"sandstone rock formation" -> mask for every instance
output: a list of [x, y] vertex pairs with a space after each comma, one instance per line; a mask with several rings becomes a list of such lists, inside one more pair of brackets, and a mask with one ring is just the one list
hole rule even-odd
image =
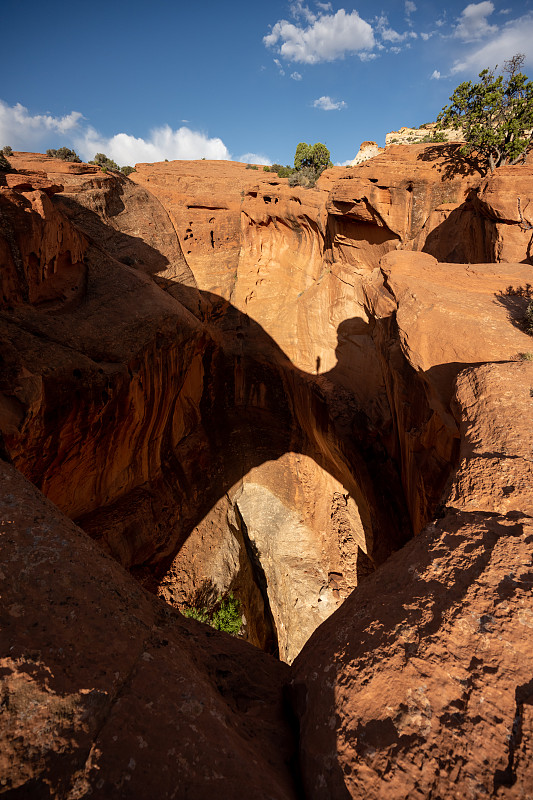
[[294, 690], [302, 722], [300, 746], [306, 796], [313, 798], [489, 797], [524, 798], [530, 796], [533, 773], [530, 751], [533, 730], [530, 631], [533, 621], [531, 595], [533, 523], [531, 394], [532, 364], [507, 362], [468, 368], [459, 375], [453, 407], [463, 434], [458, 475], [449, 492], [443, 517], [435, 521], [369, 578], [315, 634], [295, 663]]
[[[437, 131], [437, 122], [426, 123], [426, 124], [419, 128], [402, 127], [397, 131], [393, 131], [386, 134], [386, 146], [401, 144], [409, 144], [418, 143], [429, 140]], [[447, 142], [463, 142], [464, 138], [461, 130], [450, 128], [442, 131]]]
[[[529, 263], [529, 166], [506, 168], [486, 177], [452, 145], [394, 147], [356, 167], [327, 170], [314, 190], [289, 187], [285, 179], [227, 162], [178, 162], [139, 166], [130, 178], [31, 154], [15, 154], [0, 193], [1, 304], [0, 449], [5, 592], [4, 707], [0, 784], [15, 797], [213, 797], [297, 797], [302, 783], [306, 797], [526, 797], [531, 783], [531, 655], [524, 635], [533, 611], [530, 588], [532, 339], [521, 328], [531, 271]], [[295, 666], [181, 617], [173, 607], [188, 606], [205, 591], [236, 594], [242, 605], [245, 639]], [[299, 745], [300, 776], [291, 758]]]
[[296, 796], [291, 766], [292, 735], [284, 710], [282, 688], [289, 668], [255, 648], [183, 617], [149, 594], [14, 469], [0, 463], [0, 498], [2, 561], [0, 574], [2, 642], [2, 713], [0, 725], [0, 794], [7, 797], [171, 798], [243, 797], [243, 786], [251, 797], [288, 799]]
[[375, 141], [364, 141], [360, 146], [359, 150], [355, 158], [350, 162], [349, 166], [357, 166], [384, 151], [383, 148], [379, 147]]

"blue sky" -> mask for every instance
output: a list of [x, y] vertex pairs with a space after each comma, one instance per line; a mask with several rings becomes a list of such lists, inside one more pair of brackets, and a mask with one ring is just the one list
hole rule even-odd
[[526, 55], [525, 72], [533, 77], [533, 0], [518, 4], [488, 0], [477, 3], [453, 2], [446, 4], [418, 0], [341, 2], [189, 2], [98, 0], [75, 2], [2, 0], [4, 76], [0, 89], [0, 145], [43, 152], [50, 147], [71, 146], [86, 160], [103, 151], [121, 164], [177, 158], [230, 158], [261, 163], [292, 163], [296, 143], [323, 141], [337, 164], [354, 158], [363, 139], [383, 145], [386, 132], [434, 120], [458, 83], [475, 78], [482, 67], [498, 65], [519, 51]]

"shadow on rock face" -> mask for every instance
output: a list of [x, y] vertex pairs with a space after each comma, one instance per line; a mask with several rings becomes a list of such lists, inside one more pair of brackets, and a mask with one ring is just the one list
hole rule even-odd
[[477, 173], [486, 174], [489, 169], [488, 159], [474, 153], [467, 156], [460, 153], [462, 144], [434, 144], [436, 145], [426, 147], [423, 152], [418, 155], [418, 160], [429, 162], [435, 162], [435, 168], [443, 174], [443, 179], [449, 180], [457, 176], [464, 176], [473, 175]]

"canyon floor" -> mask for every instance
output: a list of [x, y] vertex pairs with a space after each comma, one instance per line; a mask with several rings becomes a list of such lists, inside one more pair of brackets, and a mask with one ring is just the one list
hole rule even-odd
[[[290, 186], [276, 174], [229, 161], [141, 163], [129, 177], [32, 153], [14, 153], [11, 172], [0, 174], [0, 794], [10, 800], [204, 798], [419, 800], [533, 797], [533, 340], [522, 323], [532, 292], [533, 161], [484, 175], [451, 144], [391, 146], [359, 166], [326, 170], [313, 190]], [[239, 602], [244, 624], [234, 638], [180, 613], [211, 598], [232, 594]]]

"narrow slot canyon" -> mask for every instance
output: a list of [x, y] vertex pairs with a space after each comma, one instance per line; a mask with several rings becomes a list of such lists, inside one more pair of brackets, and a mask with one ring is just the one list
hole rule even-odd
[[[0, 498], [5, 596], [1, 621], [10, 643], [2, 653], [5, 771], [0, 757], [0, 790], [15, 798], [257, 797], [271, 800], [472, 796], [522, 798], [532, 773], [526, 750], [531, 730], [531, 655], [524, 629], [531, 626], [531, 361], [518, 355], [532, 348], [521, 321], [528, 302], [527, 238], [516, 216], [517, 182], [526, 209], [532, 165], [503, 169], [493, 176], [445, 170], [449, 148], [395, 146], [357, 167], [327, 169], [313, 190], [294, 187], [270, 172], [251, 174], [242, 163], [209, 161], [139, 164], [128, 178], [90, 166], [19, 152], [0, 186]], [[206, 613], [230, 599], [237, 601], [240, 630], [234, 637], [205, 623]], [[523, 738], [512, 734], [518, 714]]]

